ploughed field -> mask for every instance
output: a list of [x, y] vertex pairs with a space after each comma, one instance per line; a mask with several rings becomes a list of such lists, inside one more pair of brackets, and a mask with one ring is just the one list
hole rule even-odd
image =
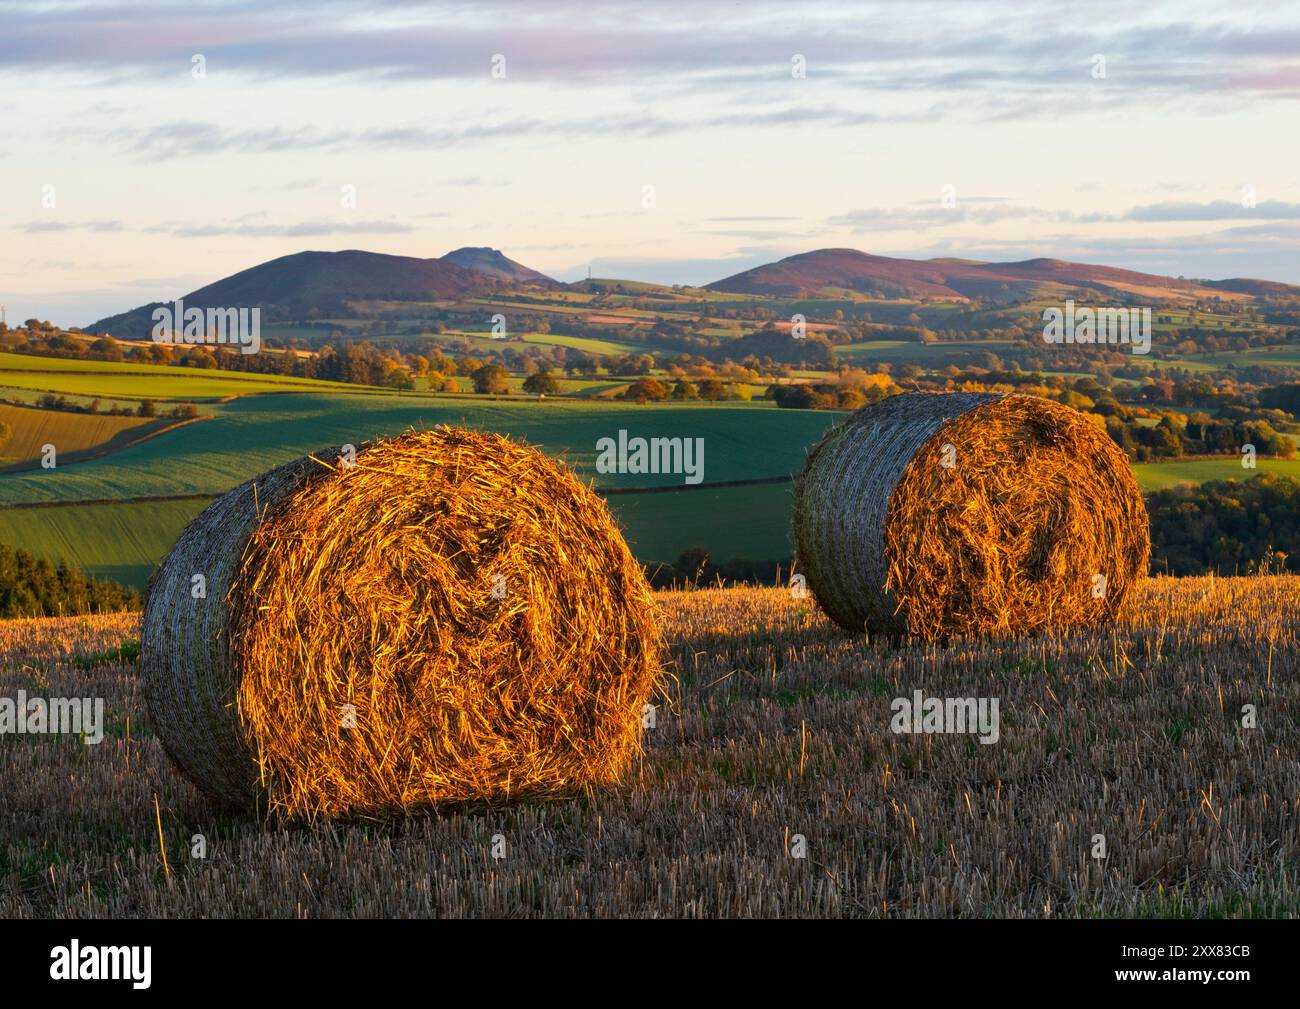
[[[658, 594], [674, 666], [641, 761], [617, 789], [561, 802], [439, 812], [400, 822], [281, 827], [217, 808], [179, 776], [150, 732], [132, 647], [119, 647], [139, 634], [137, 614], [0, 623], [0, 696], [105, 698], [104, 741], [89, 747], [73, 736], [0, 735], [0, 915], [6, 916], [1039, 916], [1276, 916], [1300, 911], [1300, 699], [1299, 578], [1155, 579], [1144, 585], [1131, 616], [1117, 629], [931, 645], [872, 640], [838, 630], [810, 602], [781, 589], [706, 590]], [[894, 733], [894, 700], [932, 697], [998, 700], [997, 742], [969, 733]], [[194, 858], [195, 835], [204, 835], [206, 858]], [[1253, 705], [1254, 728], [1242, 727], [1244, 705]]]

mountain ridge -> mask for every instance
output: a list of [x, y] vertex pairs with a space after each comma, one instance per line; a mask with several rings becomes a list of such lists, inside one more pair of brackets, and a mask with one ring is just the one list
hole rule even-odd
[[[1044, 257], [1002, 263], [951, 257], [920, 260], [883, 256], [846, 248], [823, 248], [793, 255], [705, 284], [705, 290], [785, 299], [845, 297], [845, 293], [880, 298], [1017, 299], [1098, 295], [1130, 300], [1135, 298], [1170, 299], [1300, 297], [1300, 286], [1249, 278], [1190, 280]], [[500, 250], [487, 246], [467, 246], [430, 259], [354, 250], [327, 252], [307, 250], [264, 262], [208, 284], [181, 297], [188, 309], [261, 307], [266, 322], [345, 316], [351, 301], [447, 300], [499, 290], [504, 285], [574, 289], [505, 256]], [[94, 322], [84, 330], [91, 334], [109, 333], [129, 339], [147, 337], [153, 327], [152, 312], [168, 302], [156, 301]]]
[[704, 286], [718, 292], [792, 298], [826, 296], [826, 292], [845, 291], [888, 297], [930, 297], [964, 299], [992, 296], [1034, 297], [1078, 288], [1126, 296], [1141, 294], [1191, 299], [1218, 296], [1300, 295], [1300, 287], [1246, 278], [1218, 281], [1187, 280], [1120, 268], [1042, 257], [1010, 262], [990, 262], [950, 257], [922, 260], [882, 256], [845, 248], [825, 248], [794, 255], [735, 274]]

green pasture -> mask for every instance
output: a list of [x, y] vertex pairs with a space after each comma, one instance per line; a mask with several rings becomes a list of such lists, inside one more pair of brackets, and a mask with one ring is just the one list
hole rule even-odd
[[550, 454], [565, 457], [583, 477], [603, 486], [669, 486], [683, 484], [682, 475], [596, 473], [597, 441], [626, 429], [629, 437], [704, 439], [704, 481], [711, 483], [785, 475], [800, 469], [806, 450], [843, 414], [827, 411], [784, 411], [743, 403], [638, 405], [600, 400], [480, 400], [468, 397], [272, 394], [213, 405], [215, 420], [189, 425], [105, 457], [52, 469], [0, 475], [0, 505], [220, 493], [280, 463], [321, 448], [441, 423], [462, 425], [519, 436]]
[[0, 542], [23, 548], [41, 559], [70, 561], [96, 577], [108, 578], [143, 589], [152, 571], [171, 548], [187, 523], [205, 507], [209, 500], [181, 500], [0, 509]]
[[1300, 478], [1300, 459], [1281, 460], [1258, 456], [1255, 469], [1243, 469], [1240, 457], [1234, 455], [1211, 458], [1137, 464], [1133, 467], [1142, 490], [1146, 492], [1166, 489], [1182, 484], [1198, 485], [1204, 482], [1248, 479], [1266, 472], [1275, 472], [1285, 476]]
[[301, 378], [136, 363], [76, 360], [0, 353], [0, 387], [33, 391], [42, 391], [86, 397], [196, 401], [267, 392], [340, 390], [356, 393], [359, 386]]

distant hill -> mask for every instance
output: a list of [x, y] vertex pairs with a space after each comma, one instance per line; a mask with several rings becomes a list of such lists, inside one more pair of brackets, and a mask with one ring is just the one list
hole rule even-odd
[[1232, 278], [1219, 281], [1200, 281], [1204, 285], [1215, 289], [1257, 296], [1263, 296], [1290, 297], [1300, 293], [1300, 289], [1293, 285], [1277, 282], [1245, 278]]
[[498, 250], [487, 247], [463, 247], [446, 254], [441, 260], [502, 281], [523, 284], [536, 284], [544, 286], [558, 286], [558, 282], [548, 276], [510, 259]]
[[1168, 298], [1235, 297], [1271, 294], [1300, 295], [1300, 287], [1249, 280], [1213, 282], [1183, 280], [1116, 268], [1041, 258], [1009, 263], [991, 263], [953, 258], [914, 260], [874, 255], [851, 249], [823, 249], [788, 257], [709, 284], [708, 289], [723, 292], [791, 298], [843, 296], [847, 293], [891, 298], [924, 296], [944, 298], [1008, 297], [1027, 299], [1081, 289], [1116, 294]]
[[[454, 298], [492, 285], [484, 275], [442, 258], [424, 259], [353, 250], [334, 252], [303, 252], [275, 259], [235, 274], [183, 296], [185, 307], [208, 308], [261, 307], [264, 321], [346, 314], [346, 302], [358, 300], [401, 300]], [[98, 321], [84, 329], [91, 333], [108, 332], [127, 339], [147, 337], [152, 327], [151, 314], [158, 302]]]

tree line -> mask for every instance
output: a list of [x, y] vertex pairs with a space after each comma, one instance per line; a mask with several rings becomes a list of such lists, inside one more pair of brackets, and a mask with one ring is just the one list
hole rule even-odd
[[111, 581], [92, 578], [73, 565], [62, 561], [54, 563], [36, 558], [25, 550], [0, 543], [0, 619], [62, 616], [86, 613], [114, 612], [139, 609], [143, 603], [139, 592]]

